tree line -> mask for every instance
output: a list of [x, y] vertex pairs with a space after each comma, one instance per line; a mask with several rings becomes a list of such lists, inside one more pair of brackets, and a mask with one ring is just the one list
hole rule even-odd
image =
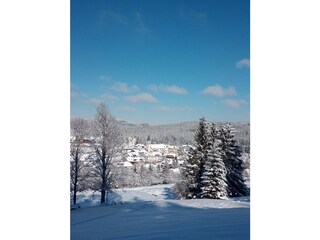
[[223, 125], [218, 129], [215, 123], [208, 124], [204, 117], [200, 119], [198, 128], [194, 137], [195, 147], [190, 150], [189, 156], [186, 165], [184, 166], [183, 173], [184, 180], [180, 181], [174, 186], [174, 190], [180, 197], [191, 198], [207, 198], [222, 199], [227, 197], [244, 196], [249, 195], [249, 189], [245, 183], [243, 173], [244, 175], [244, 163], [241, 158], [242, 150], [234, 138], [235, 134], [234, 129], [228, 124]]
[[96, 109], [96, 113], [92, 121], [88, 121], [81, 118], [75, 118], [71, 119], [70, 160], [70, 188], [73, 204], [77, 204], [77, 193], [88, 189], [100, 192], [101, 196], [100, 201], [102, 205], [107, 203], [108, 195], [112, 188], [117, 187], [129, 187], [178, 182], [174, 187], [174, 190], [178, 196], [189, 198], [223, 198], [227, 196], [244, 196], [249, 194], [249, 189], [245, 184], [243, 178], [243, 172], [244, 164], [240, 157], [243, 149], [239, 146], [234, 138], [234, 129], [228, 124], [222, 125], [219, 129], [215, 123], [210, 124], [203, 118], [200, 119], [199, 125], [194, 136], [194, 147], [190, 149], [187, 160], [180, 170], [182, 176], [171, 172], [168, 164], [165, 163], [154, 168], [150, 163], [148, 168], [143, 165], [138, 168], [130, 169], [114, 165], [114, 158], [121, 153], [124, 139], [119, 128], [118, 122], [112, 115], [105, 104], [101, 102]]
[[[138, 143], [142, 143], [145, 144], [148, 140], [148, 136], [151, 142], [159, 143], [159, 142], [172, 145], [185, 145], [192, 144], [194, 140], [194, 136], [197, 130], [198, 121], [187, 122], [183, 122], [172, 124], [153, 125], [145, 124], [134, 124], [123, 121], [120, 121], [121, 130], [122, 134], [125, 138], [130, 137], [135, 137]], [[250, 123], [240, 122], [229, 123], [236, 129], [237, 133], [235, 138], [238, 142], [244, 149], [243, 149], [246, 153], [250, 153]], [[216, 126], [219, 127], [228, 123], [229, 122], [216, 122]]]

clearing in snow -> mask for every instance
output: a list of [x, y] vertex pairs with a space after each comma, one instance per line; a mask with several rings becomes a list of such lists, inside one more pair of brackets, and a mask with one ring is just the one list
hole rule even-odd
[[109, 197], [109, 206], [99, 206], [100, 195], [97, 193], [90, 193], [79, 195], [79, 203], [82, 208], [71, 211], [71, 240], [81, 240], [134, 239], [138, 240], [155, 239], [179, 239], [188, 240], [186, 239], [245, 240], [250, 239], [250, 198], [240, 198], [225, 200], [206, 199], [176, 200], [171, 191], [172, 185], [156, 185], [158, 186], [131, 188], [127, 188], [119, 190], [115, 190]]

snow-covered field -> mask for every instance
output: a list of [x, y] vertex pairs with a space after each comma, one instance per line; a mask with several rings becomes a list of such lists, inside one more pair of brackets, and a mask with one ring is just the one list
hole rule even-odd
[[228, 200], [197, 199], [187, 200], [176, 200], [170, 190], [173, 185], [159, 185], [155, 186], [116, 190], [116, 192], [110, 196], [109, 201], [117, 204], [106, 206], [99, 206], [99, 193], [90, 193], [84, 194], [79, 197], [79, 201], [81, 208], [71, 212], [71, 239], [76, 240], [89, 239], [96, 240], [119, 239], [135, 239], [139, 240], [152, 239], [213, 239], [217, 240], [222, 239], [235, 240], [250, 239], [250, 198], [243, 198]]

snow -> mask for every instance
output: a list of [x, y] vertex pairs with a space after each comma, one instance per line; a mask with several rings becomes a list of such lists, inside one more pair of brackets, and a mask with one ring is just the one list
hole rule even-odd
[[123, 166], [126, 167], [132, 167], [133, 166], [130, 162], [126, 161], [124, 163], [123, 161]]
[[168, 146], [164, 144], [149, 144], [149, 147], [153, 149], [163, 149], [168, 148]]
[[180, 169], [178, 168], [173, 168], [169, 170], [176, 174], [180, 174]]
[[90, 239], [100, 240], [107, 239], [138, 239], [140, 240], [151, 239], [224, 239], [233, 240], [250, 239], [250, 199], [245, 197], [241, 198], [223, 200], [209, 199], [176, 200], [171, 191], [172, 185], [155, 185], [157, 186], [118, 189], [109, 197], [109, 203], [114, 203], [107, 206], [99, 206], [100, 196], [98, 193], [86, 193], [79, 196], [79, 203], [82, 208], [71, 211], [71, 239], [75, 240]]

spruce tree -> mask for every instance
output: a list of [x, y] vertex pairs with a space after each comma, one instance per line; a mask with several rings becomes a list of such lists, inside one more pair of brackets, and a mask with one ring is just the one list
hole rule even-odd
[[211, 198], [218, 199], [225, 198], [227, 195], [226, 173], [226, 169], [225, 165], [221, 156], [220, 140], [218, 138], [218, 132], [215, 124], [212, 123], [209, 134], [209, 139], [207, 158], [206, 163], [205, 161], [204, 171], [201, 177], [201, 189], [200, 198]]
[[187, 192], [186, 197], [188, 198], [192, 198], [196, 197], [198, 190], [197, 191], [198, 187], [196, 176], [199, 174], [199, 160], [194, 156], [196, 155], [195, 152], [196, 150], [192, 148], [190, 148], [186, 165], [182, 168], [187, 184]]
[[204, 171], [204, 165], [207, 157], [208, 145], [208, 138], [207, 123], [204, 117], [202, 117], [199, 122], [198, 128], [194, 138], [195, 142], [195, 148], [190, 150], [189, 156], [187, 162], [185, 169], [185, 177], [188, 182], [188, 186], [189, 191], [187, 195], [188, 198], [192, 198], [196, 197], [200, 194], [201, 190], [201, 177]]
[[239, 196], [246, 196], [249, 194], [249, 190], [246, 185], [243, 176], [244, 164], [240, 157], [241, 157], [242, 152], [239, 146], [234, 139], [235, 134], [233, 129], [228, 123], [222, 126], [219, 132], [219, 139], [221, 140], [220, 145], [222, 152], [222, 158], [226, 167], [227, 171], [226, 177], [227, 181], [228, 189], [228, 195], [232, 197]]

